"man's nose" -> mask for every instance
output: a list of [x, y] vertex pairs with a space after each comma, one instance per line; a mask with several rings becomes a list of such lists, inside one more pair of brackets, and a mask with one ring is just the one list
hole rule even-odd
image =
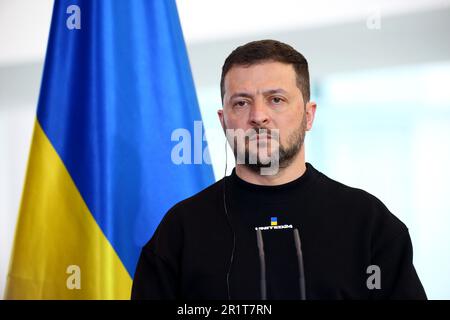
[[267, 125], [269, 122], [269, 118], [266, 107], [262, 101], [255, 101], [251, 107], [250, 110], [249, 119], [249, 123], [254, 127], [259, 127]]

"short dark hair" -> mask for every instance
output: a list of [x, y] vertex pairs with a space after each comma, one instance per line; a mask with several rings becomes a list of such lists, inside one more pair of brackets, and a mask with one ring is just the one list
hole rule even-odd
[[253, 41], [238, 47], [227, 57], [222, 68], [221, 82], [220, 83], [222, 102], [224, 97], [225, 91], [224, 83], [226, 75], [231, 68], [236, 65], [243, 66], [249, 66], [267, 61], [272, 61], [284, 63], [292, 65], [296, 73], [297, 85], [301, 92], [305, 103], [309, 101], [310, 97], [310, 85], [308, 63], [304, 56], [289, 45], [275, 40], [260, 40], [258, 41]]

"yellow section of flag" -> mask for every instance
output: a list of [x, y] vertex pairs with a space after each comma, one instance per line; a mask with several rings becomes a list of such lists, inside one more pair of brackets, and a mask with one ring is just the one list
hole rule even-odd
[[[5, 299], [130, 299], [132, 280], [120, 259], [91, 214], [63, 163], [37, 121], [36, 121], [18, 222], [16, 228], [15, 240], [6, 287]], [[80, 284], [80, 289], [75, 288], [74, 284]]]

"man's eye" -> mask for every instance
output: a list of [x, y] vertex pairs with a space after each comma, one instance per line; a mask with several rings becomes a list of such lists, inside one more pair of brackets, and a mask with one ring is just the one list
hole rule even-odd
[[282, 98], [278, 97], [274, 97], [273, 96], [272, 101], [274, 104], [279, 104], [283, 101]]
[[237, 101], [234, 105], [236, 106], [243, 107], [247, 105], [247, 101], [243, 100], [239, 101]]

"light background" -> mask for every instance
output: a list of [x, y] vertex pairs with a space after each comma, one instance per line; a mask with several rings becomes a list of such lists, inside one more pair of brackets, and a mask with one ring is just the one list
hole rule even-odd
[[[310, 64], [313, 98], [318, 104], [313, 130], [306, 136], [306, 159], [330, 177], [348, 185], [364, 189], [381, 199], [393, 213], [409, 226], [414, 246], [414, 263], [429, 297], [433, 299], [450, 299], [450, 0], [342, 0], [338, 1], [240, 0], [215, 1], [207, 0], [177, 0], [179, 12], [188, 49], [216, 179], [221, 179], [225, 167], [224, 140], [216, 112], [221, 106], [219, 84], [221, 67], [225, 58], [236, 46], [255, 39], [274, 38], [291, 44], [306, 56]], [[3, 293], [29, 150], [53, 2], [49, 0], [0, 0], [0, 298]], [[229, 153], [229, 169], [233, 162]]]

